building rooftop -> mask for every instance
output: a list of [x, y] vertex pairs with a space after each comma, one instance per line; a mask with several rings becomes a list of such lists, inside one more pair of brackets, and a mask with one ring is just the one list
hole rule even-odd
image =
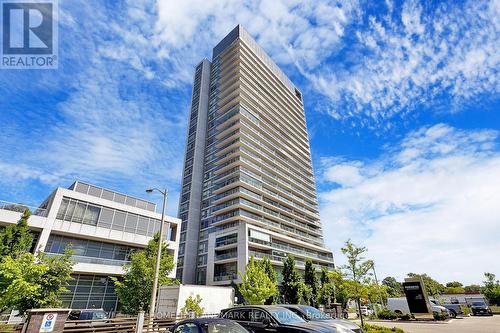
[[75, 181], [68, 189], [81, 193], [108, 200], [123, 204], [134, 207], [147, 210], [152, 212], [156, 212], [156, 203], [148, 201], [135, 197], [107, 189], [83, 182], [79, 181]]

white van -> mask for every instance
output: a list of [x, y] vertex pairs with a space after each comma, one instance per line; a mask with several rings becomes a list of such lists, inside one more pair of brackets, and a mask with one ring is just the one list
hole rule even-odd
[[[398, 298], [388, 298], [387, 301], [387, 308], [397, 313], [406, 314], [411, 314], [410, 311], [407, 301], [405, 297], [402, 297]], [[444, 307], [439, 305], [433, 304], [431, 301], [431, 306], [432, 312], [443, 313], [448, 313], [448, 310]]]

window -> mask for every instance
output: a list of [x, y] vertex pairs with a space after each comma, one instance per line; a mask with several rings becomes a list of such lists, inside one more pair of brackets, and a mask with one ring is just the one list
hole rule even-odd
[[99, 222], [99, 226], [102, 227], [106, 228], [110, 228], [112, 224], [114, 214], [114, 210], [107, 208], [102, 208], [100, 215]]
[[138, 219], [138, 215], [129, 213], [127, 216], [126, 221], [125, 230], [126, 232], [135, 233], [135, 232], [137, 225]]
[[65, 213], [69, 203], [69, 200], [65, 198], [63, 198], [57, 215], [58, 220], [59, 219], [64, 219]]
[[122, 211], [115, 211], [115, 214], [113, 222], [112, 229], [122, 231], [124, 228], [126, 217], [126, 213]]
[[141, 235], [147, 235], [148, 226], [149, 220], [147, 217], [139, 216], [138, 220], [137, 229], [137, 233]]
[[87, 204], [78, 202], [76, 205], [73, 215], [72, 220], [72, 222], [82, 223], [86, 208], [86, 205]]
[[96, 226], [99, 218], [100, 208], [101, 207], [94, 206], [89, 204], [87, 207], [87, 211], [86, 209], [83, 223], [92, 225]]
[[224, 318], [236, 321], [250, 321], [251, 314], [250, 316], [251, 310], [249, 309], [239, 309], [235, 310], [231, 310], [226, 312], [223, 316]]
[[263, 322], [265, 318], [270, 319], [268, 314], [262, 310], [254, 309], [250, 314], [251, 317], [250, 318], [252, 322]]
[[197, 325], [193, 323], [188, 323], [180, 325], [175, 329], [174, 333], [199, 333], [199, 330]]
[[71, 221], [72, 216], [75, 209], [76, 203], [75, 201], [71, 200], [68, 205], [68, 207], [66, 213], [64, 217], [64, 220]]

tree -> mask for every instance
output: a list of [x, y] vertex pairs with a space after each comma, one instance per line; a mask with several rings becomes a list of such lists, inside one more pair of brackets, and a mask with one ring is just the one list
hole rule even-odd
[[388, 297], [400, 297], [402, 294], [402, 284], [397, 281], [394, 277], [387, 277], [382, 280], [382, 285], [386, 286], [387, 287], [387, 291]]
[[446, 283], [446, 287], [452, 288], [463, 287], [463, 284], [457, 281], [454, 281]]
[[199, 317], [203, 315], [204, 310], [205, 309], [200, 306], [200, 304], [202, 300], [201, 296], [197, 294], [196, 297], [189, 296], [186, 300], [183, 308], [181, 308], [181, 314], [185, 316], [189, 314], [190, 313], [194, 313], [196, 317]]
[[[271, 262], [268, 257], [264, 257], [263, 261], [262, 259], [262, 264], [264, 267], [266, 274], [273, 283], [277, 286], [278, 284], [278, 279], [277, 274]], [[279, 295], [279, 291], [277, 287], [276, 290], [275, 294], [268, 298], [265, 302], [266, 305], [276, 304]]]
[[467, 294], [478, 294], [482, 292], [482, 287], [479, 285], [473, 284], [464, 287], [464, 292]]
[[486, 279], [484, 283], [483, 293], [488, 300], [490, 304], [500, 305], [500, 284], [499, 280], [496, 280], [496, 278], [495, 274], [486, 272], [488, 273], [484, 273]]
[[243, 282], [238, 288], [248, 304], [257, 305], [261, 305], [272, 296], [276, 295], [277, 291], [277, 286], [276, 282], [272, 281], [266, 273], [265, 265], [262, 261], [258, 263], [252, 256], [246, 267], [245, 275], [240, 273]]
[[18, 309], [22, 315], [27, 309], [36, 308], [59, 307], [61, 304], [60, 297], [62, 293], [67, 292], [66, 286], [71, 279], [72, 266], [70, 250], [63, 255], [50, 258], [43, 253], [38, 253], [36, 256], [30, 253], [26, 253], [20, 254], [16, 257], [8, 256], [3, 257], [0, 263], [0, 312], [10, 309]]
[[441, 293], [445, 292], [446, 288], [446, 287], [426, 274], [422, 274], [408, 273], [408, 277], [414, 277], [412, 278], [418, 277], [422, 278], [425, 288], [428, 294], [435, 297], [439, 296]]
[[40, 252], [35, 255], [29, 253], [33, 241], [28, 225], [28, 220], [31, 214], [26, 208], [17, 224], [5, 227], [0, 233], [0, 313], [9, 309], [17, 309], [22, 315], [27, 309], [36, 308], [56, 307], [61, 305], [60, 297], [62, 293], [68, 291], [65, 287], [70, 279], [72, 270], [71, 251], [67, 250], [63, 255], [51, 258]]
[[295, 266], [295, 260], [293, 256], [288, 255], [285, 260], [283, 270], [282, 295], [284, 299], [284, 304], [299, 304], [302, 298], [303, 288], [303, 284], [301, 280], [301, 277]]
[[310, 290], [310, 296], [307, 303], [311, 306], [317, 307], [318, 299], [318, 294], [319, 284], [318, 277], [316, 273], [316, 270], [311, 259], [307, 259], [305, 263], [304, 283]]
[[361, 311], [361, 307], [360, 298], [367, 296], [367, 292], [362, 283], [362, 282], [367, 275], [369, 270], [373, 267], [373, 261], [369, 260], [365, 260], [363, 254], [367, 251], [367, 247], [359, 247], [354, 245], [349, 239], [341, 249], [342, 253], [346, 255], [348, 264], [344, 265], [343, 268], [351, 279], [348, 284], [348, 294], [356, 300], [361, 321], [361, 325], [364, 326], [363, 317]]
[[[124, 265], [125, 274], [122, 280], [114, 279], [116, 292], [122, 306], [121, 311], [126, 314], [134, 315], [141, 311], [149, 311], [157, 253], [159, 241], [159, 233], [156, 233], [145, 249], [132, 253], [129, 264]], [[168, 276], [174, 267], [173, 258], [167, 251], [166, 243], [162, 241], [162, 252], [158, 284], [160, 286], [175, 283]]]
[[342, 304], [342, 307], [346, 307], [349, 300], [349, 295], [347, 283], [346, 279], [344, 278], [344, 274], [339, 270], [335, 270], [331, 272], [330, 271], [329, 276], [330, 282], [333, 288], [333, 292], [334, 302], [338, 302], [338, 303]]
[[29, 251], [31, 247], [33, 240], [32, 234], [30, 233], [28, 224], [28, 220], [31, 215], [30, 209], [25, 209], [20, 219], [17, 224], [13, 225], [9, 225], [4, 228], [0, 233], [0, 256], [2, 257], [6, 256], [17, 257]]
[[331, 280], [330, 277], [328, 270], [324, 267], [321, 269], [320, 284], [320, 289], [318, 299], [319, 304], [329, 307], [331, 303], [334, 296], [334, 289], [335, 291], [334, 285]]

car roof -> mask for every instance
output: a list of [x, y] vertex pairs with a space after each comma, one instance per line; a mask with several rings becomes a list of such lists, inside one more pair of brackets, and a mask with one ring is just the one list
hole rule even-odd
[[237, 306], [221, 310], [221, 312], [226, 312], [230, 310], [245, 309], [253, 308], [257, 308], [266, 310], [275, 309], [287, 309], [283, 306], [279, 305], [240, 305], [242, 306]]
[[225, 321], [230, 321], [230, 320], [223, 318], [214, 317], [211, 317], [207, 318], [199, 318], [187, 319], [179, 322], [177, 325], [180, 324], [187, 322], [195, 323], [199, 324], [203, 324], [207, 323]]

